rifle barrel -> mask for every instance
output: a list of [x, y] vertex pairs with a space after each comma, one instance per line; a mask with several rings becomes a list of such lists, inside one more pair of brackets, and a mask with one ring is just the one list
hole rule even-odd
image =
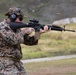
[[75, 30], [64, 29], [64, 31], [76, 32]]

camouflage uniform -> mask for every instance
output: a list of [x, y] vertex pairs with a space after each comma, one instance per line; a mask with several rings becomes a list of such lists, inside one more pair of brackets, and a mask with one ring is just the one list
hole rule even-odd
[[26, 75], [26, 72], [21, 61], [20, 60], [22, 57], [22, 53], [20, 44], [22, 43], [26, 45], [36, 45], [38, 42], [38, 40], [35, 40], [34, 36], [31, 36], [31, 37], [26, 34], [23, 34], [20, 29], [16, 30], [16, 32], [15, 32], [12, 30], [11, 29], [9, 26], [9, 25], [5, 19], [4, 21], [0, 23], [0, 75]]

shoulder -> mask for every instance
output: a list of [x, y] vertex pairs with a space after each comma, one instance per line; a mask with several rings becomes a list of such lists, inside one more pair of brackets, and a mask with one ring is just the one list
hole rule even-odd
[[2, 29], [9, 26], [7, 22], [6, 21], [5, 19], [4, 21], [0, 22], [0, 29]]
[[0, 23], [0, 27], [5, 26], [6, 22], [5, 20], [1, 22]]

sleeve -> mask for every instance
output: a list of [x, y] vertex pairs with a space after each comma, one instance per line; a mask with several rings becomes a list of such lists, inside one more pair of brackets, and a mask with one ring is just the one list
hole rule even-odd
[[37, 39], [36, 41], [34, 36], [30, 36], [27, 34], [25, 34], [24, 37], [24, 44], [27, 45], [32, 46], [33, 45], [37, 45], [38, 44], [38, 40]]
[[0, 24], [0, 33], [2, 36], [2, 37], [4, 40], [5, 41], [9, 44], [11, 45], [15, 45], [18, 44], [23, 43], [24, 40], [22, 32], [18, 33], [14, 33], [12, 29], [11, 31], [11, 28], [8, 26], [6, 25], [2, 26], [4, 25], [1, 26]]

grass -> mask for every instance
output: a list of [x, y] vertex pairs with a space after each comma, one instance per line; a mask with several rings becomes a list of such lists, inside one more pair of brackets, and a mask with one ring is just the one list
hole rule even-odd
[[29, 75], [76, 75], [76, 59], [72, 58], [72, 59], [59, 60], [44, 62], [40, 62], [36, 63], [38, 62], [32, 63], [28, 63], [24, 64], [25, 67]]
[[[52, 31], [42, 34], [38, 44], [39, 45], [31, 46], [22, 45], [23, 57], [23, 59], [40, 58], [41, 57], [50, 57], [54, 56], [65, 55], [76, 54], [76, 33], [74, 32], [61, 32]], [[67, 28], [71, 29], [75, 29], [75, 27], [76, 29], [75, 24], [69, 24], [71, 25], [67, 25]]]

